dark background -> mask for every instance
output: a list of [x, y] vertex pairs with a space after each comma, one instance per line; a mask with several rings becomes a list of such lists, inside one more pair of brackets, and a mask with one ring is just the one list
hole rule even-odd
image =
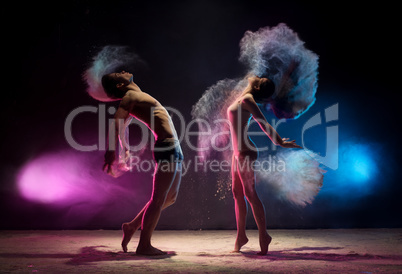
[[[356, 187], [347, 172], [329, 170], [326, 174], [323, 188], [313, 204], [301, 209], [277, 198], [267, 188], [259, 190], [268, 215], [268, 228], [401, 227], [401, 189], [399, 168], [400, 150], [400, 50], [397, 42], [400, 31], [397, 27], [398, 17], [395, 6], [378, 3], [374, 5], [352, 5], [338, 2], [264, 1], [242, 1], [55, 1], [49, 4], [10, 2], [2, 7], [2, 41], [3, 55], [1, 125], [1, 155], [0, 216], [2, 229], [60, 229], [99, 228], [118, 229], [121, 223], [132, 219], [150, 197], [151, 174], [127, 174], [116, 180], [102, 173], [103, 152], [76, 152], [68, 145], [64, 136], [64, 125], [67, 115], [77, 107], [86, 105], [99, 106], [98, 102], [86, 95], [82, 74], [89, 65], [93, 56], [105, 45], [126, 45], [147, 63], [135, 75], [136, 81], [143, 90], [152, 94], [163, 104], [180, 110], [189, 123], [191, 108], [207, 88], [222, 79], [242, 76], [246, 70], [238, 61], [240, 40], [247, 30], [255, 31], [264, 26], [275, 26], [282, 21], [297, 32], [308, 48], [320, 56], [319, 81], [316, 104], [302, 117], [281, 127], [282, 133], [301, 142], [300, 130], [304, 123], [315, 114], [334, 104], [339, 103], [339, 128], [340, 144], [363, 144], [370, 149], [372, 168], [377, 171], [366, 181]], [[230, 191], [225, 190], [216, 182], [227, 181], [228, 174], [199, 173], [189, 172], [183, 179], [177, 203], [165, 211], [158, 225], [159, 229], [235, 229], [233, 202]], [[90, 175], [91, 183], [80, 185], [75, 200], [45, 202], [22, 197], [18, 186], [19, 176], [25, 166], [44, 155], [56, 155], [61, 163], [76, 160], [85, 167], [84, 175]], [[76, 119], [73, 125], [74, 137], [80, 144], [94, 144], [98, 137], [97, 114], [86, 113]], [[310, 136], [309, 146], [318, 150], [325, 145], [325, 126], [320, 126]], [[191, 159], [196, 155], [183, 144], [187, 159]], [[248, 227], [256, 227], [250, 213]], [[146, 151], [143, 159], [151, 159], [150, 152]]]

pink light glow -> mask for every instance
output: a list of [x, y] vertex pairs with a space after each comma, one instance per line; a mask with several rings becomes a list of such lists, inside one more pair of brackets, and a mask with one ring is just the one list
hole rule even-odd
[[100, 184], [101, 178], [96, 178], [90, 174], [89, 160], [83, 155], [66, 151], [61, 152], [53, 153], [40, 156], [30, 161], [20, 170], [18, 178], [18, 188], [21, 195], [26, 199], [48, 204], [58, 203], [69, 204], [84, 201], [95, 201], [104, 198], [105, 194]]
[[71, 157], [54, 154], [45, 155], [35, 159], [27, 164], [21, 169], [18, 180], [18, 185], [21, 195], [27, 199], [46, 203], [53, 203], [58, 201], [62, 201], [71, 195], [74, 191], [74, 183], [79, 181], [77, 161], [71, 161]]
[[71, 150], [63, 150], [44, 154], [30, 160], [20, 170], [16, 181], [19, 193], [24, 199], [52, 207], [56, 206], [66, 209], [54, 222], [58, 222], [67, 227], [81, 226], [91, 222], [94, 218], [111, 221], [111, 223], [132, 218], [132, 214], [144, 206], [149, 197], [152, 186], [152, 177], [149, 173], [139, 174], [129, 173], [116, 179], [102, 171], [103, 159], [102, 153], [87, 153]]

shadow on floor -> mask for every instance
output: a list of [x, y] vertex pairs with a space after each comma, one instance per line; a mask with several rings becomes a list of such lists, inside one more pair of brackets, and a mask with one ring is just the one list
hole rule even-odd
[[172, 251], [165, 255], [153, 256], [147, 256], [137, 255], [133, 252], [123, 253], [125, 252], [111, 252], [99, 250], [96, 248], [101, 248], [106, 246], [89, 246], [81, 248], [80, 253], [76, 254], [66, 253], [45, 254], [25, 253], [4, 253], [0, 254], [0, 258], [53, 258], [57, 259], [70, 258], [70, 260], [65, 264], [76, 265], [80, 265], [94, 262], [105, 261], [118, 261], [141, 260], [150, 260], [170, 258], [176, 255], [176, 253]]
[[388, 256], [380, 255], [364, 254], [362, 255], [354, 252], [350, 252], [346, 254], [338, 253], [333, 253], [321, 252], [323, 251], [344, 249], [341, 247], [301, 247], [299, 248], [290, 249], [279, 251], [269, 251], [267, 255], [258, 255], [257, 252], [259, 251], [242, 251], [239, 253], [218, 254], [214, 254], [202, 252], [198, 253], [197, 256], [206, 257], [217, 257], [238, 256], [242, 256], [253, 259], [257, 259], [273, 261], [311, 260], [332, 261], [340, 261], [367, 260], [398, 260], [402, 261], [402, 256], [392, 255], [386, 255]]
[[[257, 251], [243, 251], [239, 253], [216, 254], [201, 252], [196, 256], [222, 258], [229, 256], [243, 256], [252, 259], [259, 259], [273, 261], [311, 260], [332, 261], [374, 260], [398, 260], [402, 261], [402, 256], [392, 255], [385, 255], [360, 254], [352, 252], [347, 254], [337, 253], [328, 253], [324, 251], [344, 249], [341, 247], [302, 247], [298, 248], [290, 249], [279, 251], [270, 251], [267, 255], [263, 256], [257, 254]], [[0, 254], [0, 258], [39, 258], [70, 259], [65, 264], [74, 265], [82, 265], [95, 262], [114, 261], [156, 260], [170, 258], [177, 255], [172, 251], [165, 255], [155, 256], [145, 256], [137, 255], [133, 252], [123, 253], [125, 252], [112, 252], [98, 249], [106, 247], [107, 246], [88, 246], [80, 249], [79, 254], [65, 253], [59, 253], [49, 254], [45, 253], [41, 254], [35, 253], [4, 253]]]
[[[267, 255], [263, 256], [257, 254], [257, 252], [241, 252], [242, 255], [246, 257], [260, 259], [264, 259], [273, 261], [288, 260], [312, 260], [335, 261], [342, 261], [365, 260], [402, 260], [402, 256], [392, 255], [386, 255], [388, 256], [381, 255], [363, 254], [359, 254], [354, 252], [350, 252], [346, 254], [338, 253], [325, 253], [320, 251], [336, 250], [343, 249], [342, 247], [301, 247], [297, 248], [279, 251], [269, 251]], [[314, 251], [312, 252], [304, 252], [306, 251]]]

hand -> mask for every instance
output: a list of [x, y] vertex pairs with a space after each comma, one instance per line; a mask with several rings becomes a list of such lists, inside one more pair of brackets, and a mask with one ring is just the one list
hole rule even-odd
[[282, 138], [282, 143], [280, 145], [281, 147], [288, 148], [302, 148], [302, 147], [296, 144], [295, 141], [296, 140], [289, 141], [288, 142], [289, 138]]
[[105, 164], [103, 166], [103, 171], [106, 171], [106, 173], [111, 175], [114, 176], [114, 174], [112, 170], [112, 165], [114, 164], [115, 158], [115, 151], [107, 151], [105, 154], [104, 158], [105, 160]]

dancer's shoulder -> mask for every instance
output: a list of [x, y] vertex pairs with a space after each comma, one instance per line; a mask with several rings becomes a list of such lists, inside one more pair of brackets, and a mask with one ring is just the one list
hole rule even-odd
[[132, 106], [144, 106], [155, 107], [160, 105], [160, 104], [155, 98], [150, 95], [146, 93], [141, 91], [142, 92], [132, 91], [134, 92], [128, 91], [124, 97], [122, 99], [122, 103]]
[[241, 99], [241, 103], [244, 104], [254, 104], [252, 105], [256, 104], [254, 98], [251, 94], [246, 94], [242, 96]]

